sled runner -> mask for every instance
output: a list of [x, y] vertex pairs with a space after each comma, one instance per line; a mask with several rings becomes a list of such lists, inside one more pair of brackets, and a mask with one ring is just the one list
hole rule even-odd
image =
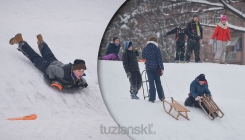
[[[144, 100], [146, 99], [144, 98], [149, 98], [149, 96], [150, 98], [149, 93], [148, 80], [146, 70], [144, 70], [141, 74], [143, 78], [143, 74], [145, 77], [145, 82], [142, 77], [142, 86], [141, 84], [142, 87]], [[145, 95], [144, 84], [144, 82], [146, 87], [147, 93], [147, 95]], [[142, 60], [144, 59], [140, 60], [138, 61], [140, 62], [146, 62], [146, 60]]]
[[85, 87], [72, 87], [68, 85], [64, 86], [62, 86], [58, 83], [54, 82], [56, 83], [52, 83], [52, 81], [48, 78], [46, 74], [44, 74], [44, 78], [47, 83], [53, 87], [55, 87], [59, 89], [60, 90], [65, 91], [69, 91], [67, 92], [72, 91], [74, 91], [83, 89]]
[[[201, 102], [199, 102], [199, 104], [204, 111], [207, 116], [212, 120], [213, 120], [217, 117], [218, 117], [222, 118], [224, 115], [224, 113], [222, 111], [213, 100], [210, 96], [206, 95], [205, 95], [201, 97]], [[202, 101], [203, 103], [207, 108], [209, 111], [209, 113], [206, 112], [201, 103]]]
[[[144, 100], [146, 99], [144, 98], [149, 98], [149, 93], [148, 80], [146, 71], [145, 69], [142, 73], [142, 76], [143, 76], [144, 73], [145, 77], [145, 82], [142, 77], [142, 79], [142, 87]], [[145, 95], [144, 84], [145, 83], [146, 89], [147, 91], [146, 90], [147, 94], [148, 95]]]
[[[189, 120], [188, 115], [187, 111], [188, 112], [191, 112], [183, 106], [173, 99], [173, 97], [171, 97], [171, 99], [172, 103], [169, 102], [164, 99], [162, 100], [163, 104], [163, 107], [166, 113], [170, 115], [177, 120], [178, 120], [178, 118], [180, 115], [187, 119], [188, 120]], [[177, 116], [174, 116], [174, 115], [170, 113], [173, 108], [178, 112]], [[167, 111], [165, 106], [165, 102], [170, 105], [170, 109]], [[184, 112], [185, 114], [185, 115], [181, 113]]]

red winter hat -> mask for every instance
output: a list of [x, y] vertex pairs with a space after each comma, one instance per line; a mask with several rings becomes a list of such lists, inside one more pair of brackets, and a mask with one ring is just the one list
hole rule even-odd
[[221, 21], [226, 21], [227, 20], [225, 15], [222, 15], [221, 17]]

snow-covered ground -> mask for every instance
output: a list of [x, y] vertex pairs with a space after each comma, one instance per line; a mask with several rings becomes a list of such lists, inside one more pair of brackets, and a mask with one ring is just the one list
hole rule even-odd
[[[98, 83], [97, 72], [97, 57], [101, 39], [108, 23], [116, 11], [122, 4], [125, 0], [117, 0], [116, 2], [112, 0], [100, 1], [102, 0], [74, 0], [70, 1], [66, 0], [54, 0], [56, 1], [44, 0], [40, 1], [36, 0], [31, 1], [23, 0], [2, 0], [0, 6], [0, 43], [1, 41], [0, 61], [1, 65], [0, 70], [0, 82], [1, 86], [0, 91], [0, 140], [6, 140], [23, 139], [27, 140], [44, 139], [48, 140], [61, 139], [67, 139], [71, 140], [80, 139], [130, 139], [125, 135], [109, 135], [101, 134], [100, 129], [100, 125], [111, 126], [116, 124], [110, 115], [102, 99]], [[34, 67], [30, 61], [21, 53], [16, 49], [17, 45], [13, 46], [9, 45], [9, 39], [18, 33], [22, 33], [24, 39], [39, 53], [36, 42], [36, 34], [42, 34], [44, 39], [48, 44], [58, 59], [65, 63], [73, 62], [76, 58], [84, 59], [87, 66], [86, 77], [89, 87], [80, 92], [76, 92], [72, 94], [60, 92], [50, 87], [45, 82], [42, 73]], [[20, 117], [34, 113], [38, 115], [36, 121], [8, 121], [7, 118], [12, 117]]]
[[[244, 103], [245, 97], [244, 93], [245, 89], [244, 83], [245, 71], [245, 66], [237, 65], [224, 65], [208, 63], [202, 63], [198, 64], [194, 63], [182, 64], [176, 64], [170, 63], [164, 64], [165, 67], [164, 76], [161, 77], [162, 83], [166, 97], [170, 97], [170, 93], [174, 99], [183, 105], [189, 91], [190, 84], [199, 74], [204, 73], [208, 81], [211, 92], [215, 101], [225, 114], [224, 118], [216, 118], [213, 122], [205, 115], [203, 111], [197, 108], [189, 107], [189, 121], [181, 116], [176, 120], [166, 113], [163, 108], [162, 103], [157, 97], [156, 103], [151, 103], [143, 99], [142, 88], [139, 93], [140, 100], [134, 100], [130, 99], [129, 88], [129, 82], [123, 68], [122, 62], [114, 61], [105, 61], [101, 60], [98, 64], [99, 73], [98, 74], [102, 95], [111, 114], [117, 123], [122, 127], [132, 127], [134, 128], [142, 126], [148, 130], [142, 134], [138, 135], [130, 133], [130, 137], [134, 139], [147, 140], [165, 139], [180, 140], [178, 139], [189, 140], [203, 139], [207, 140], [211, 139], [222, 140], [245, 140], [245, 124], [244, 120], [245, 112]], [[140, 62], [139, 65], [142, 72], [144, 69], [144, 64]], [[149, 128], [154, 134], [147, 134]], [[169, 102], [171, 98], [166, 98]], [[132, 132], [132, 129], [127, 129], [131, 132]], [[169, 91], [167, 87], [171, 90]]]

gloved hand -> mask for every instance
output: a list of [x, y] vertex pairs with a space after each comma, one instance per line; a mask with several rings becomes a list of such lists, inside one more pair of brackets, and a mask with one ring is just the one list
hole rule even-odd
[[195, 99], [195, 101], [201, 101], [201, 97], [199, 96], [198, 95]]
[[165, 38], [168, 36], [165, 34], [164, 37]]
[[230, 44], [230, 40], [227, 41], [227, 46], [231, 45]]
[[209, 44], [213, 44], [213, 41], [215, 40], [211, 39], [209, 43]]
[[131, 78], [131, 73], [129, 71], [127, 74], [127, 78]]
[[58, 81], [52, 81], [51, 86], [54, 86], [60, 89], [61, 91], [62, 89], [63, 88], [61, 83]]
[[85, 88], [89, 85], [86, 83], [81, 81], [81, 82], [78, 83], [79, 88], [80, 87], [84, 87]]

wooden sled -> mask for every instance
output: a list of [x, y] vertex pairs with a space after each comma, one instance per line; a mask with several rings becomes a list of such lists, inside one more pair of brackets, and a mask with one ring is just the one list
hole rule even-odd
[[[224, 113], [222, 111], [213, 100], [210, 96], [206, 95], [205, 95], [201, 97], [201, 102], [199, 102], [199, 104], [204, 111], [207, 116], [212, 120], [213, 120], [217, 117], [218, 117], [222, 118], [224, 115]], [[202, 101], [205, 106], [206, 106], [209, 111], [209, 113], [207, 113], [201, 104]], [[211, 115], [214, 117], [209, 116]]]
[[[164, 99], [162, 100], [163, 104], [163, 107], [166, 113], [167, 113], [177, 120], [178, 120], [178, 118], [180, 115], [187, 119], [188, 120], [189, 120], [188, 115], [187, 111], [188, 112], [190, 112], [188, 109], [183, 106], [173, 99], [173, 97], [171, 97], [172, 103], [170, 103]], [[170, 113], [173, 108], [178, 112], [177, 116], [174, 116], [174, 115]], [[170, 105], [170, 108], [168, 112], [165, 107], [165, 102]], [[185, 114], [184, 116], [182, 113], [183, 111]]]

